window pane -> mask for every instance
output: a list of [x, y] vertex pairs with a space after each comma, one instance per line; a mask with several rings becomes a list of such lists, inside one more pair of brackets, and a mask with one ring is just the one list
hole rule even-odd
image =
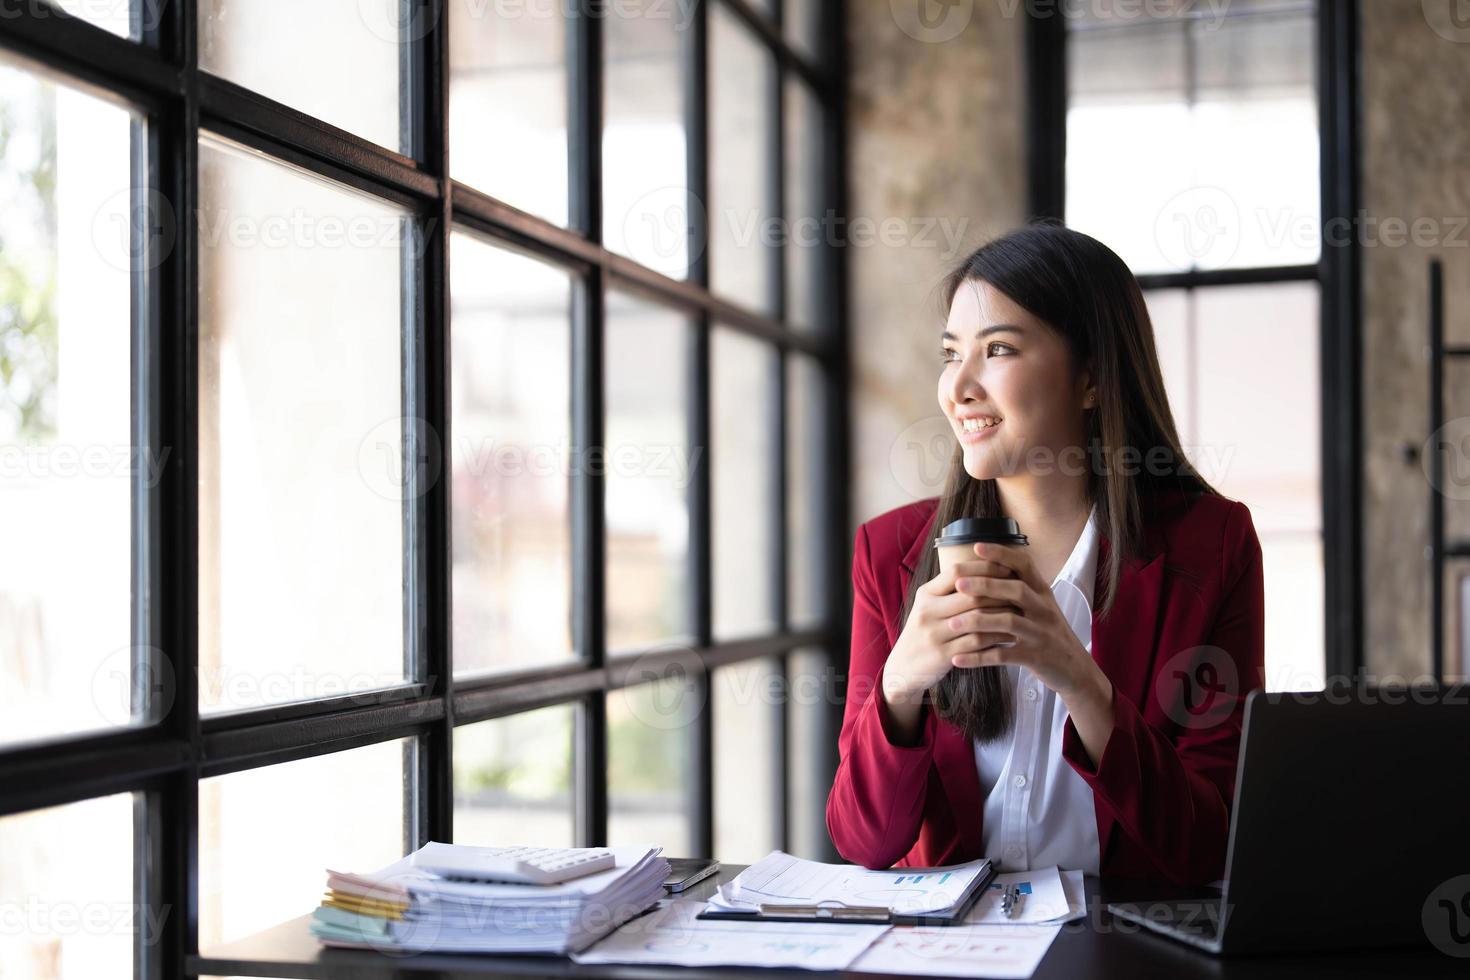
[[407, 216], [396, 208], [218, 138], [209, 136], [200, 143], [200, 556], [200, 701], [204, 709], [227, 709], [336, 694], [398, 682], [404, 677], [400, 273]]
[[357, 3], [300, 3], [293, 0], [253, 0], [243, 3], [227, 0], [198, 0], [198, 55], [201, 68], [363, 138], [404, 153], [412, 152], [402, 136], [407, 120], [401, 118], [400, 57], [409, 48], [404, 42], [422, 37], [431, 26], [422, 11], [404, 17], [410, 6], [391, 0], [363, 0]]
[[0, 931], [0, 977], [42, 980], [131, 980], [134, 931], [145, 941], [156, 940], [163, 924], [137, 912], [133, 888], [133, 796], [124, 794], [0, 818], [0, 915], [5, 916]]
[[568, 223], [568, 178], [566, 4], [563, 0], [525, 0], [509, 7], [480, 0], [454, 0], [449, 5], [450, 47], [450, 169], [453, 177], [517, 207], [561, 225]]
[[248, 770], [199, 782], [200, 893], [199, 938], [201, 949], [233, 941], [311, 911], [320, 903], [327, 869], [349, 872], [375, 871], [406, 853], [405, 781], [414, 748], [411, 740], [397, 740], [256, 770]]
[[824, 154], [823, 111], [814, 91], [793, 76], [786, 81], [785, 94], [786, 211], [789, 223], [785, 246], [786, 292], [786, 320], [806, 332], [824, 332], [830, 328], [829, 311], [824, 307], [823, 290], [831, 249], [823, 173]]
[[614, 652], [667, 641], [689, 642], [689, 487], [696, 467], [706, 464], [702, 447], [689, 450], [688, 383], [689, 349], [692, 339], [688, 316], [620, 292], [610, 292], [607, 302], [606, 376], [607, 444], [607, 644]]
[[716, 639], [767, 632], [777, 627], [772, 599], [775, 556], [772, 541], [777, 503], [774, 466], [775, 384], [780, 368], [776, 350], [766, 343], [726, 327], [716, 326], [711, 334], [710, 355], [712, 384], [711, 421], [712, 456], [713, 628]]
[[1316, 283], [1201, 288], [1190, 293], [1148, 295], [1167, 385], [1186, 449], [1201, 474], [1225, 495], [1248, 505], [1262, 545], [1266, 592], [1267, 685], [1269, 689], [1314, 689], [1324, 681], [1324, 646], [1318, 360], [1319, 303]]
[[780, 801], [778, 790], [782, 760], [777, 759], [777, 730], [784, 708], [784, 681], [779, 660], [764, 658], [717, 669], [712, 676], [712, 699], [714, 742], [715, 859], [731, 863], [753, 863], [780, 846], [776, 822]]
[[687, 157], [682, 57], [689, 30], [680, 5], [656, 0], [630, 0], [628, 16], [611, 16], [603, 21], [605, 57], [605, 112], [602, 145], [604, 208], [604, 241], [608, 248], [677, 279], [687, 276], [690, 205], [687, 196]]
[[777, 95], [775, 62], [772, 53], [721, 3], [709, 10], [710, 159], [708, 216], [711, 288], [740, 304], [767, 314], [776, 314], [774, 262], [776, 236], [769, 224], [776, 214], [773, 148], [773, 112]]
[[141, 121], [130, 111], [32, 73], [0, 54], [0, 383], [0, 639], [0, 742], [40, 738], [129, 722], [131, 482], [135, 469], [146, 479], [162, 465], [132, 450], [130, 426], [130, 270], [139, 244], [130, 204], [130, 128]]
[[822, 370], [814, 358], [790, 353], [787, 360], [787, 490], [788, 616], [790, 627], [797, 629], [821, 626], [825, 617], [822, 553], [823, 524], [828, 507], [830, 487], [824, 479], [827, 424]]
[[668, 640], [689, 642], [688, 494], [695, 467], [705, 464], [702, 451], [688, 449], [688, 367], [692, 328], [686, 316], [622, 292], [608, 294], [605, 347], [607, 584], [607, 644], [614, 652]]
[[693, 791], [691, 752], [695, 721], [701, 708], [690, 681], [681, 675], [669, 674], [650, 682], [607, 693], [609, 844], [661, 843], [667, 856], [691, 856], [690, 795]]
[[836, 769], [836, 728], [832, 721], [842, 702], [836, 690], [835, 673], [825, 652], [819, 648], [802, 648], [788, 655], [789, 700], [786, 760], [790, 798], [788, 802], [789, 838], [787, 850], [794, 855], [824, 861], [832, 849], [825, 823], [825, 805]]
[[452, 237], [451, 283], [453, 643], [456, 671], [501, 671], [572, 658], [571, 610], [570, 467], [571, 278], [566, 271], [461, 233]]
[[455, 790], [454, 833], [456, 843], [479, 845], [527, 845], [565, 847], [574, 846], [573, 801], [573, 739], [575, 708], [571, 705], [561, 705], [455, 728], [453, 757]]
[[1314, 75], [1315, 27], [1310, 10], [1234, 4], [1221, 20], [1166, 18], [1074, 30], [1069, 37], [1068, 224], [1105, 240], [1138, 272], [1313, 263], [1319, 252], [1319, 154]]
[[137, 7], [140, 24], [145, 21], [151, 26], [156, 26], [165, 11], [164, 5], [158, 0], [44, 0], [48, 3], [75, 17], [102, 28], [118, 36], [136, 41], [140, 36], [131, 22], [134, 18], [130, 8]]

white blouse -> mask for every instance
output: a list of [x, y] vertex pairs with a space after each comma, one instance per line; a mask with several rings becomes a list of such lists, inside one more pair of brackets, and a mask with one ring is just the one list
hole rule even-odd
[[[1003, 870], [1024, 870], [1054, 866], [1097, 874], [1101, 860], [1092, 790], [1061, 756], [1063, 733], [1068, 714], [1062, 701], [1026, 668], [1008, 664], [1005, 668], [1012, 685], [1015, 725], [1012, 737], [986, 745], [975, 742], [975, 758], [981, 787], [984, 794], [982, 838], [984, 855], [999, 862]], [[1097, 511], [1095, 504], [1080, 537], [1050, 588], [1059, 607], [1081, 643], [1091, 654], [1093, 589], [1098, 555]]]

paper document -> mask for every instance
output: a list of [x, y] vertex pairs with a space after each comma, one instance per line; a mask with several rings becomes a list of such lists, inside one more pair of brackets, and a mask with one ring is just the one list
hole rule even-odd
[[1031, 977], [1062, 927], [1056, 925], [961, 925], [957, 926], [895, 926], [873, 943], [848, 969], [855, 971], [894, 974], [993, 978], [997, 980], [1026, 980]]
[[[1000, 873], [992, 880], [985, 893], [980, 896], [966, 918], [967, 923], [1007, 925], [1068, 921], [1071, 913], [1071, 907], [1061, 874], [1056, 867], [1028, 871]], [[1018, 915], [1008, 919], [1002, 912], [1000, 900], [1003, 887], [1008, 884], [1019, 885], [1021, 900]]]
[[939, 869], [901, 868], [870, 870], [857, 865], [821, 863], [800, 859], [780, 851], [774, 851], [720, 887], [708, 905], [711, 910], [755, 911], [763, 904], [796, 905], [837, 904], [846, 906], [883, 907], [900, 914], [942, 914], [960, 907], [989, 867], [986, 859]]
[[744, 922], [695, 918], [705, 903], [694, 900], [669, 899], [656, 909], [631, 921], [582, 952], [572, 954], [573, 961], [583, 964], [651, 964], [693, 967], [730, 966], [774, 967], [837, 971], [847, 968], [870, 944], [892, 927], [885, 925]]
[[1063, 885], [1069, 907], [1069, 913], [1063, 918], [1051, 920], [1060, 923], [1070, 922], [1085, 917], [1086, 913], [1086, 897], [1084, 887], [1084, 873], [1080, 870], [1067, 870], [1061, 872]]

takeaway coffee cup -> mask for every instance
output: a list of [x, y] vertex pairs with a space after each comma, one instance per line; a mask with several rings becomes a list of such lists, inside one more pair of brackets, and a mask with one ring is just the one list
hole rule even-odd
[[1025, 535], [1020, 533], [1016, 521], [1009, 517], [993, 518], [962, 518], [949, 523], [942, 530], [935, 543], [941, 570], [947, 572], [955, 563], [977, 559], [972, 546], [980, 542], [1014, 545], [1025, 545], [1029, 543]]
[[[977, 560], [972, 545], [982, 542], [1015, 545], [1028, 545], [1028, 539], [1021, 533], [1015, 520], [1008, 517], [993, 518], [961, 518], [946, 525], [934, 542], [941, 570], [947, 571], [959, 562]], [[977, 599], [977, 608], [984, 609], [1006, 608], [1011, 604], [1000, 599], [982, 597]], [[1015, 644], [1008, 642], [993, 644], [989, 646], [1011, 646]], [[1007, 570], [1002, 577], [1013, 577], [1013, 573]]]

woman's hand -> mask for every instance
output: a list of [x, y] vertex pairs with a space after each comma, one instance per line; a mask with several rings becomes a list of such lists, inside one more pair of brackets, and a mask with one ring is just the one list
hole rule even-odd
[[958, 564], [918, 587], [907, 621], [883, 668], [881, 694], [889, 709], [889, 714], [907, 743], [916, 741], [923, 695], [949, 672], [957, 656], [1006, 639], [1003, 635], [953, 627], [957, 617], [976, 610], [981, 601], [973, 595], [956, 592], [955, 579], [962, 575], [1010, 574], [1001, 566], [978, 560]]
[[956, 586], [959, 594], [1011, 603], [1015, 610], [992, 610], [972, 609], [955, 615], [948, 625], [955, 630], [991, 634], [1008, 634], [1014, 645], [987, 650], [958, 652], [950, 660], [951, 666], [966, 668], [1013, 664], [1024, 666], [1063, 700], [1095, 764], [1101, 755], [1112, 726], [1112, 684], [1079, 640], [1057, 604], [1049, 584], [1041, 579], [1026, 548], [1020, 546], [985, 543], [975, 545], [976, 555], [1009, 569], [1015, 577], [1003, 578], [960, 575]]

